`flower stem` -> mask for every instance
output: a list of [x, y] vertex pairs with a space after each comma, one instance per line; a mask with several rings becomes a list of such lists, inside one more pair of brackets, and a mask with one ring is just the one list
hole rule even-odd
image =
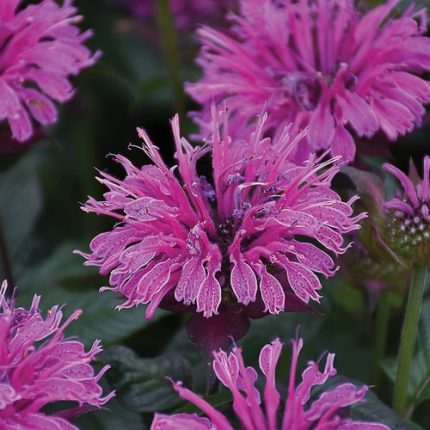
[[385, 356], [390, 315], [390, 307], [391, 309], [389, 292], [383, 291], [380, 296], [377, 307], [375, 326], [375, 338], [373, 348], [373, 360], [372, 379], [378, 393], [381, 387], [382, 372], [381, 371], [381, 362]]
[[418, 266], [413, 272], [410, 285], [400, 342], [400, 346], [398, 355], [397, 372], [394, 390], [393, 409], [401, 415], [405, 414], [407, 399], [408, 385], [417, 331], [422, 304], [426, 278], [426, 267], [422, 266]]
[[183, 83], [180, 74], [181, 64], [177, 41], [178, 39], [173, 18], [170, 7], [169, 0], [157, 0], [157, 12], [159, 31], [163, 44], [166, 63], [168, 68], [169, 78], [173, 92], [176, 112], [182, 117], [185, 111], [184, 108], [184, 98]]

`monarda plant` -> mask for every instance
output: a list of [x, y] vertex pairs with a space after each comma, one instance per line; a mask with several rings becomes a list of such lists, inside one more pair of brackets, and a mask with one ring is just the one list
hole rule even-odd
[[[329, 278], [338, 270], [333, 258], [347, 250], [348, 244], [344, 242], [344, 234], [356, 230], [365, 214], [353, 215], [352, 205], [356, 196], [345, 203], [331, 187], [331, 182], [341, 166], [340, 157], [329, 158], [313, 155], [300, 165], [288, 159], [305, 133], [293, 136], [287, 126], [276, 140], [263, 137], [263, 130], [268, 117], [264, 114], [258, 120], [254, 131], [245, 139], [234, 140], [230, 137], [227, 112], [212, 109], [212, 136], [210, 142], [193, 147], [180, 135], [178, 117], [173, 118], [172, 126], [178, 165], [170, 169], [163, 161], [157, 149], [143, 130], [139, 130], [145, 152], [154, 163], [138, 168], [122, 155], [114, 157], [126, 171], [125, 179], [118, 179], [102, 171], [98, 180], [109, 189], [100, 202], [91, 197], [83, 207], [84, 211], [109, 216], [117, 222], [113, 229], [97, 236], [90, 244], [91, 253], [82, 253], [88, 265], [100, 267], [100, 274], [109, 274], [110, 287], [101, 288], [121, 292], [127, 299], [118, 309], [147, 304], [146, 317], [151, 319], [158, 306], [177, 309], [180, 302], [185, 310], [200, 313], [207, 319], [219, 314], [228, 318], [232, 315], [242, 318], [261, 316], [291, 310], [305, 310], [310, 300], [319, 302], [321, 286], [317, 273]], [[196, 163], [208, 156], [213, 164], [210, 177], [199, 176]]]

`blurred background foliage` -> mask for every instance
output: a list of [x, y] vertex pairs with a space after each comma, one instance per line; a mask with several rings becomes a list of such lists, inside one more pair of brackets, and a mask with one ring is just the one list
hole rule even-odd
[[[81, 429], [142, 429], [150, 423], [152, 412], [159, 410], [184, 410], [184, 406], [173, 392], [165, 376], [180, 379], [200, 392], [205, 392], [206, 368], [198, 352], [184, 332], [185, 316], [159, 311], [151, 322], [145, 321], [142, 308], [119, 312], [113, 310], [120, 300], [112, 294], [98, 294], [98, 288], [107, 282], [93, 270], [82, 267], [82, 258], [72, 253], [74, 249], [86, 250], [92, 237], [111, 226], [108, 219], [84, 214], [79, 208], [89, 195], [100, 196], [103, 191], [95, 179], [95, 167], [119, 175], [123, 174], [107, 154], [124, 153], [139, 165], [147, 161], [143, 152], [135, 148], [129, 150], [129, 143], [138, 143], [135, 130], [138, 125], [147, 130], [169, 163], [173, 163], [172, 144], [169, 122], [175, 111], [168, 70], [155, 23], [144, 23], [132, 17], [112, 0], [76, 0], [75, 4], [85, 18], [82, 27], [94, 29], [95, 35], [88, 44], [103, 51], [103, 56], [96, 66], [83, 72], [74, 82], [78, 92], [73, 100], [61, 108], [60, 122], [28, 145], [10, 144], [2, 133], [0, 164], [0, 220], [2, 228], [2, 276], [11, 279], [18, 288], [18, 302], [26, 306], [34, 293], [42, 294], [42, 307], [66, 303], [66, 314], [77, 308], [85, 310], [83, 316], [69, 328], [69, 335], [76, 335], [88, 346], [97, 338], [101, 339], [106, 350], [99, 360], [113, 365], [105, 382], [117, 389], [118, 397], [106, 409], [80, 418]], [[253, 321], [251, 330], [242, 342], [248, 363], [256, 363], [260, 348], [276, 335], [286, 343], [299, 332], [305, 339], [302, 366], [309, 359], [317, 360], [322, 351], [336, 352], [336, 366], [340, 375], [372, 385], [376, 366], [373, 342], [377, 328], [376, 296], [369, 295], [361, 283], [365, 269], [345, 260], [345, 268], [325, 286], [325, 297], [317, 314], [285, 314]], [[430, 295], [427, 291], [409, 394], [409, 415], [419, 426], [401, 421], [370, 392], [368, 407], [359, 406], [352, 412], [357, 418], [383, 420], [394, 429], [413, 428], [430, 429]], [[406, 171], [411, 157], [420, 167], [422, 155], [430, 153], [430, 120], [426, 120], [422, 128], [392, 145], [384, 156]], [[388, 328], [387, 356], [394, 356], [398, 346], [404, 291], [401, 287], [385, 298], [391, 317]], [[178, 73], [183, 80], [193, 80], [200, 74], [193, 62], [198, 46], [192, 34], [181, 33], [178, 39], [182, 66]], [[395, 369], [395, 360], [385, 359], [381, 364], [383, 369], [377, 395], [388, 403]], [[360, 166], [380, 174], [382, 155], [367, 150], [382, 136], [377, 136], [372, 143], [364, 142]], [[288, 352], [280, 369], [279, 380], [288, 383]], [[223, 394], [210, 395], [210, 400], [221, 407], [230, 400]], [[190, 132], [193, 126], [187, 117], [182, 117], [184, 133]], [[353, 184], [344, 176], [338, 185]], [[196, 107], [187, 99], [186, 112]]]

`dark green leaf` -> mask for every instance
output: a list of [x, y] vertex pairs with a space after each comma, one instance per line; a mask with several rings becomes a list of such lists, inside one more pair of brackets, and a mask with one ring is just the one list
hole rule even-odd
[[[74, 246], [70, 244], [65, 244], [58, 249], [48, 260], [34, 268], [27, 270], [25, 275], [18, 281], [21, 288], [19, 295], [19, 303], [30, 304], [32, 296], [36, 293], [42, 295], [42, 306], [44, 310], [56, 304], [66, 304], [66, 314], [76, 309], [82, 309], [84, 314], [67, 329], [68, 335], [75, 335], [88, 346], [96, 339], [101, 339], [105, 346], [120, 341], [151, 323], [144, 319], [144, 313], [142, 308], [131, 309], [119, 312], [114, 309], [121, 302], [117, 295], [109, 292], [99, 293], [97, 289], [100, 279], [93, 270], [83, 267], [81, 258], [72, 253]], [[160, 318], [164, 312], [158, 312], [154, 318]]]
[[365, 402], [353, 406], [352, 411], [352, 418], [356, 420], [372, 422], [377, 422], [385, 424], [392, 430], [409, 430], [414, 428], [412, 425], [406, 422], [380, 400], [378, 398], [372, 391], [369, 391], [366, 396]]
[[[391, 409], [386, 405], [370, 390], [366, 394], [365, 399], [361, 402], [357, 403], [351, 407], [351, 417], [353, 420], [365, 422], [375, 422], [385, 424], [392, 430], [412, 430], [414, 427], [410, 424], [406, 422]], [[312, 395], [315, 399], [319, 397], [322, 392], [326, 392], [333, 389], [339, 385], [345, 383], [351, 383], [358, 388], [362, 387], [364, 384], [340, 375], [329, 379], [327, 383], [314, 389]]]
[[348, 166], [344, 166], [341, 170], [354, 184], [365, 208], [369, 213], [374, 221], [378, 221], [378, 219], [382, 217], [382, 208], [385, 198], [385, 194], [383, 184], [380, 178], [376, 175], [370, 172], [360, 170], [356, 168]]
[[188, 361], [181, 354], [170, 353], [154, 358], [140, 358], [134, 351], [122, 346], [111, 347], [101, 355], [101, 359], [112, 366], [111, 370], [107, 376], [111, 383], [117, 391], [118, 398], [128, 409], [140, 412], [152, 412], [168, 410], [180, 404], [181, 400], [172, 387], [171, 383], [167, 378], [177, 381], [183, 381], [185, 385], [189, 385], [191, 377], [191, 367]]
[[[224, 389], [223, 392], [207, 396], [202, 396], [206, 401], [212, 405], [215, 409], [220, 410], [224, 407], [232, 403], [232, 397], [231, 392]], [[186, 403], [185, 405], [175, 410], [174, 413], [185, 413], [203, 415], [203, 411], [194, 405], [190, 403]]]
[[110, 401], [108, 405], [102, 410], [85, 415], [76, 420], [76, 423], [80, 429], [97, 430], [144, 430], [142, 418], [140, 414], [129, 410], [123, 407], [116, 399]]
[[33, 150], [20, 159], [18, 163], [9, 170], [0, 176], [0, 222], [4, 233], [10, 259], [13, 264], [13, 268], [16, 275], [20, 268], [16, 264], [22, 264], [30, 253], [34, 244], [30, 239], [30, 235], [33, 229], [42, 208], [42, 197], [38, 174], [38, 168], [40, 163], [41, 157], [38, 151]]

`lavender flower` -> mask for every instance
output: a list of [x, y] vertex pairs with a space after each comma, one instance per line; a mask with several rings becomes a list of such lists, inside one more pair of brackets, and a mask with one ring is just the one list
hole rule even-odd
[[7, 283], [3, 282], [0, 292], [0, 334], [1, 338], [0, 355], [0, 428], [11, 430], [44, 430], [48, 429], [65, 430], [78, 429], [61, 416], [66, 412], [48, 415], [42, 410], [46, 405], [61, 401], [77, 402], [78, 408], [77, 413], [87, 407], [99, 407], [113, 397], [113, 392], [102, 398], [102, 389], [97, 382], [110, 366], [104, 366], [96, 376], [90, 364], [97, 353], [101, 351], [100, 343], [96, 341], [88, 352], [85, 352], [84, 347], [78, 340], [64, 340], [64, 329], [81, 315], [81, 310], [76, 311], [61, 325], [62, 313], [59, 307], [55, 306], [49, 310], [45, 319], [38, 310], [40, 297], [35, 295], [30, 309], [17, 308], [5, 298]]
[[[320, 300], [321, 283], [315, 273], [330, 277], [337, 271], [332, 256], [346, 251], [342, 234], [358, 229], [363, 214], [353, 217], [351, 205], [356, 197], [344, 203], [330, 187], [332, 177], [340, 170], [339, 156], [323, 162], [323, 157], [311, 156], [303, 165], [295, 165], [287, 160], [303, 133], [291, 139], [286, 127], [276, 143], [261, 137], [267, 116], [260, 117], [255, 130], [246, 140], [232, 141], [228, 133], [227, 113], [213, 110], [213, 134], [210, 144], [193, 148], [180, 134], [177, 115], [172, 122], [178, 166], [171, 169], [166, 166], [158, 151], [143, 130], [137, 130], [144, 143], [143, 148], [154, 164], [136, 168], [123, 156], [114, 157], [126, 170], [126, 178], [121, 181], [102, 171], [98, 180], [109, 189], [101, 202], [90, 197], [82, 210], [110, 216], [118, 222], [113, 229], [96, 236], [90, 244], [91, 253], [84, 255], [87, 265], [98, 266], [102, 275], [109, 274], [110, 290], [121, 292], [128, 300], [118, 308], [147, 304], [146, 317], [150, 319], [164, 298], [194, 306], [207, 317], [217, 314], [221, 303], [236, 302], [245, 307], [257, 301], [264, 303], [264, 312], [275, 314], [288, 308], [289, 302], [299, 299], [301, 303]], [[212, 183], [197, 174], [196, 164], [206, 153], [212, 156]]]
[[[282, 343], [277, 339], [265, 346], [260, 352], [259, 365], [266, 381], [264, 391], [260, 394], [255, 385], [259, 375], [253, 367], [245, 367], [241, 349], [236, 347], [228, 354], [222, 350], [214, 353], [213, 369], [218, 379], [233, 395], [233, 409], [235, 416], [244, 430], [307, 430], [311, 429], [326, 430], [390, 430], [386, 425], [376, 423], [356, 421], [346, 417], [344, 409], [363, 400], [367, 390], [367, 386], [357, 389], [352, 383], [344, 383], [331, 390], [326, 390], [315, 400], [311, 400], [311, 390], [315, 387], [325, 384], [328, 379], [336, 374], [336, 370], [333, 366], [334, 354], [328, 354], [324, 370], [320, 371], [318, 363], [310, 362], [302, 374], [302, 381], [296, 388], [296, 376], [299, 353], [303, 345], [303, 340], [293, 341], [293, 350], [288, 391], [283, 411], [281, 415], [281, 396], [276, 387], [275, 377], [277, 364], [282, 350]], [[239, 427], [230, 423], [228, 419], [202, 398], [182, 386], [181, 382], [175, 382], [174, 387], [180, 396], [193, 404], [203, 411], [206, 417], [199, 417], [194, 414], [179, 414], [170, 416], [162, 414], [156, 414], [150, 430], [232, 430]]]
[[79, 73], [81, 69], [93, 65], [99, 56], [99, 51], [92, 55], [82, 43], [92, 35], [91, 31], [81, 33], [75, 25], [83, 18], [76, 14], [76, 10], [72, 5], [72, 0], [64, 0], [62, 7], [52, 0], [44, 0], [24, 7], [21, 0], [1, 0], [0, 8], [0, 121], [7, 120], [14, 138], [21, 142], [30, 138], [33, 133], [31, 117], [43, 126], [56, 122], [58, 113], [53, 101], [64, 102], [73, 97], [73, 88], [68, 78]]
[[425, 155], [423, 165], [423, 179], [416, 177], [414, 181], [399, 169], [389, 163], [385, 163], [383, 168], [394, 176], [400, 183], [403, 189], [396, 191], [396, 196], [384, 204], [384, 209], [388, 217], [388, 225], [387, 229], [390, 235], [390, 243], [400, 255], [407, 257], [421, 258], [429, 262], [430, 253], [430, 157]]
[[201, 126], [201, 134], [205, 136], [207, 131], [204, 126], [210, 103], [225, 100], [239, 123], [245, 123], [264, 108], [271, 114], [265, 128], [272, 134], [292, 121], [297, 129], [310, 125], [307, 138], [299, 147], [298, 158], [306, 158], [309, 153], [322, 149], [330, 149], [333, 155], [341, 154], [346, 161], [355, 159], [355, 147], [352, 132], [359, 136], [371, 137], [381, 129], [391, 141], [419, 126], [425, 110], [422, 104], [430, 102], [430, 84], [418, 76], [430, 69], [430, 39], [425, 36], [427, 25], [425, 8], [415, 11], [411, 5], [397, 18], [389, 17], [399, 0], [392, 0], [362, 15], [354, 6], [352, 0], [241, 0], [241, 13], [231, 18], [233, 25], [228, 34], [206, 26], [197, 31], [203, 47], [197, 63], [203, 68], [204, 75], [199, 82], [187, 85], [187, 92], [204, 107], [202, 113], [195, 115]]

